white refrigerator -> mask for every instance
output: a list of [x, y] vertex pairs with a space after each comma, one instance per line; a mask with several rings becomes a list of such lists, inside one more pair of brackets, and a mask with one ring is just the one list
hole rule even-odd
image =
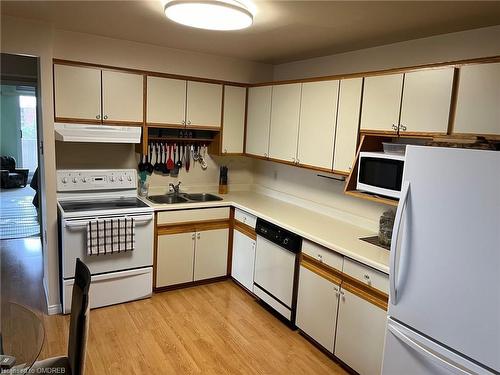
[[390, 295], [382, 374], [387, 375], [496, 374], [500, 373], [500, 152], [433, 147], [407, 146], [402, 191], [397, 210], [392, 240], [390, 264]]

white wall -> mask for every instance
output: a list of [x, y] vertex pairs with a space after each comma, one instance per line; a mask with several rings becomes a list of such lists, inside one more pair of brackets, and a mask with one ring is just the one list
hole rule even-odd
[[360, 50], [311, 59], [303, 60], [274, 66], [274, 80], [281, 80], [314, 77], [393, 68], [481, 57], [500, 55], [500, 26], [495, 26], [461, 32], [446, 34]]
[[[243, 82], [252, 82], [272, 79], [272, 67], [268, 65], [198, 53], [179, 50], [79, 33], [55, 30], [50, 24], [1, 15], [1, 52], [16, 54], [26, 54], [40, 57], [41, 65], [41, 102], [43, 134], [40, 134], [44, 142], [44, 165], [41, 165], [41, 176], [45, 199], [43, 203], [45, 241], [44, 246], [44, 279], [50, 311], [55, 312], [59, 303], [59, 282], [57, 238], [56, 173], [56, 155], [58, 167], [70, 168], [91, 167], [134, 167], [136, 163], [132, 146], [108, 146], [107, 150], [112, 151], [113, 155], [106, 163], [102, 165], [102, 145], [69, 145], [56, 143], [54, 139], [53, 118], [52, 58], [57, 58], [156, 71]], [[212, 166], [208, 182], [214, 179], [216, 167]]]

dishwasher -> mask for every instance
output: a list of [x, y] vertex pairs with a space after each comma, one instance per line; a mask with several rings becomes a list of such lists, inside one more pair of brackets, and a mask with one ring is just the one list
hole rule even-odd
[[302, 238], [297, 235], [278, 226], [258, 218], [256, 224], [256, 235], [257, 233], [253, 292], [259, 299], [282, 316], [293, 325], [295, 324], [299, 261], [299, 254], [301, 250], [302, 242]]

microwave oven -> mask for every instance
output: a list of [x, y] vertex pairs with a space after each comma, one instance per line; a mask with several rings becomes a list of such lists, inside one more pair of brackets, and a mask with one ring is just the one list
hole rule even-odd
[[380, 152], [360, 152], [358, 168], [357, 182], [356, 189], [360, 191], [393, 198], [399, 198], [400, 196], [404, 172], [404, 165], [405, 155], [391, 154]]

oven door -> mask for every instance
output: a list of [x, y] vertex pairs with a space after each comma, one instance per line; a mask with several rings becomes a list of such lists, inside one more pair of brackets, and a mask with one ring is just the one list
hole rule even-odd
[[361, 155], [359, 161], [357, 185], [357, 190], [399, 199], [402, 184], [404, 168], [404, 162], [401, 158], [390, 155], [365, 156]]
[[[76, 258], [80, 258], [89, 268], [92, 275], [135, 269], [143, 267], [152, 266], [153, 262], [153, 252], [154, 222], [152, 213], [143, 214], [127, 215], [127, 218], [134, 218], [135, 226], [135, 250], [117, 253], [94, 255], [91, 256], [87, 255], [87, 221], [98, 217], [91, 217], [74, 219], [63, 219], [61, 222], [61, 256], [63, 279], [74, 278], [74, 273]], [[99, 217], [101, 219], [106, 217]]]

